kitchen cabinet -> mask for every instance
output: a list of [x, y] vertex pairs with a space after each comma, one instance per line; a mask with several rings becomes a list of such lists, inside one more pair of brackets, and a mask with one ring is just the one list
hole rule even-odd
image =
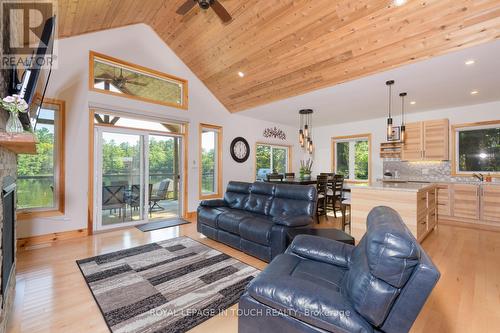
[[442, 119], [440, 120], [435, 120], [410, 123], [406, 124], [405, 141], [403, 146], [402, 157], [403, 160], [412, 161], [422, 161], [445, 160], [449, 159], [449, 119]]
[[450, 190], [450, 186], [447, 184], [438, 184], [437, 187], [437, 211], [439, 218], [446, 218], [450, 216], [451, 214], [451, 205]]
[[500, 185], [493, 185], [490, 184], [486, 185], [482, 185], [480, 194], [481, 200], [480, 204], [481, 210], [481, 220], [486, 222], [495, 223], [500, 223]]
[[453, 216], [455, 217], [479, 220], [479, 208], [480, 204], [479, 187], [478, 185], [468, 184], [453, 184]]

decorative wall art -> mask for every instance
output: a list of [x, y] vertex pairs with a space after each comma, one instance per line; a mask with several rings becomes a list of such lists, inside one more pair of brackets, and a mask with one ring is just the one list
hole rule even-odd
[[263, 136], [266, 138], [274, 138], [282, 140], [286, 140], [286, 134], [283, 130], [276, 128], [278, 127], [275, 127], [271, 128], [266, 128], [263, 133]]

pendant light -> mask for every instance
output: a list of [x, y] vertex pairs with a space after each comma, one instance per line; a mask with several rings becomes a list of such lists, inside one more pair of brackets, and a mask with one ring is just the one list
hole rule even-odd
[[405, 118], [404, 120], [405, 114], [405, 97], [407, 96], [407, 92], [403, 92], [398, 95], [401, 97], [402, 107], [401, 105], [402, 115], [400, 131], [400, 139], [404, 144], [405, 138]]
[[388, 109], [387, 128], [387, 139], [390, 140], [392, 136], [393, 122], [391, 114], [392, 104], [392, 85], [394, 84], [394, 80], [390, 80], [385, 82], [388, 87], [389, 97], [388, 105]]
[[299, 143], [301, 147], [305, 149], [308, 153], [312, 154], [314, 148], [312, 140], [312, 117], [313, 109], [304, 109], [299, 111], [300, 122], [299, 137]]

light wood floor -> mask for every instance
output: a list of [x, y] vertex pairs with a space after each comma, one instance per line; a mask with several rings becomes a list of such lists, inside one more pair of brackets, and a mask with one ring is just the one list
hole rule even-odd
[[[145, 233], [134, 228], [104, 233], [81, 239], [61, 241], [49, 246], [42, 246], [18, 252], [17, 281], [14, 309], [8, 328], [8, 333], [65, 332], [109, 332], [99, 310], [74, 260], [184, 235], [200, 241], [260, 269], [266, 267], [265, 263], [231, 248], [200, 236], [196, 231], [196, 225], [192, 224]], [[442, 277], [413, 327], [411, 332], [499, 332], [500, 322], [500, 233], [442, 225], [424, 241], [423, 245], [442, 273]], [[237, 332], [237, 318], [233, 315], [213, 317], [190, 332]], [[331, 217], [328, 222], [322, 221], [319, 227], [331, 227], [339, 224]], [[236, 305], [230, 309], [236, 309]]]

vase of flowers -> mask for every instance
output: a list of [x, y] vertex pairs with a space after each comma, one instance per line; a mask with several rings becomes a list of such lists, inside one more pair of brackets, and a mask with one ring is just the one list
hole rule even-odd
[[301, 166], [299, 171], [300, 179], [307, 180], [311, 179], [311, 173], [313, 161], [309, 158], [308, 160], [301, 160], [300, 162]]
[[28, 109], [28, 105], [25, 100], [18, 95], [14, 95], [3, 98], [0, 102], [1, 107], [5, 110], [9, 112], [9, 116], [8, 120], [6, 124], [6, 132], [11, 133], [21, 133], [25, 131], [19, 119], [19, 113], [21, 112], [25, 113]]

